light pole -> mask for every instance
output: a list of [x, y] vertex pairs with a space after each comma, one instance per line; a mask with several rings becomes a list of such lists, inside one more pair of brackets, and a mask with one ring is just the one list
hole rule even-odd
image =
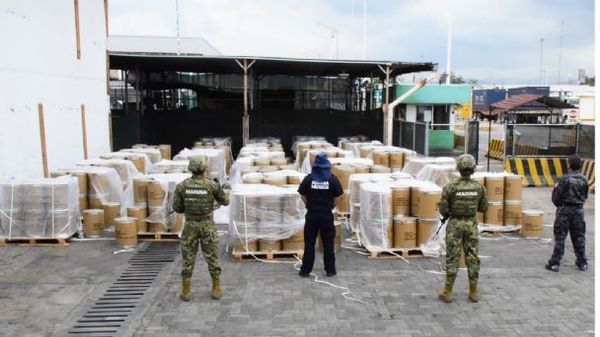
[[179, 0], [175, 0], [176, 10], [176, 39], [177, 55], [180, 55], [181, 50], [180, 45], [180, 32], [179, 5]]
[[543, 76], [543, 53], [544, 39], [542, 38], [540, 38], [540, 74], [539, 83], [542, 84]]
[[339, 59], [339, 31], [336, 29], [323, 24], [324, 23], [319, 22], [318, 25], [330, 31], [330, 39], [336, 38], [336, 59]]
[[366, 60], [367, 58], [367, 0], [363, 0], [363, 59]]

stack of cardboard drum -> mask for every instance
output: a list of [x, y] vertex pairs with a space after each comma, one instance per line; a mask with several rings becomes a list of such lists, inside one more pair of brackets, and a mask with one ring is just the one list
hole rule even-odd
[[521, 227], [521, 234], [525, 237], [539, 237], [543, 236], [543, 226], [542, 224], [543, 212], [535, 210], [523, 209], [523, 201], [522, 194], [523, 180], [522, 176], [503, 173], [475, 173], [472, 178], [485, 185], [488, 202], [488, 209], [484, 214], [478, 213], [478, 221], [487, 225], [508, 226]]
[[77, 179], [67, 176], [58, 178], [40, 179], [13, 179], [0, 181], [0, 238], [6, 239], [23, 238], [67, 238], [78, 232], [80, 225], [79, 193]]
[[236, 252], [248, 252], [263, 253], [294, 250], [295, 251], [302, 250], [304, 246], [303, 232], [305, 208], [295, 187], [284, 187], [262, 184], [240, 184], [233, 189], [230, 196], [230, 224], [229, 228], [230, 242]]

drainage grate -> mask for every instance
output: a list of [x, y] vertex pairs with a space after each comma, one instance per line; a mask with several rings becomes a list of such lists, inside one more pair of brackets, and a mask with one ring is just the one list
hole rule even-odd
[[74, 325], [67, 333], [71, 336], [100, 337], [114, 337], [141, 300], [145, 293], [151, 286], [165, 264], [174, 261], [178, 250], [178, 244], [153, 242], [147, 246], [145, 250], [139, 251], [129, 259], [127, 269], [123, 271], [117, 279], [106, 291]]

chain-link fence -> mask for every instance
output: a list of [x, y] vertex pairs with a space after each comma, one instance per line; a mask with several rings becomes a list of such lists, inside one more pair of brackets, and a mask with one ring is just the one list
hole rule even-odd
[[595, 125], [580, 125], [578, 137], [577, 142], [577, 151], [580, 157], [589, 159], [593, 159], [595, 155]]
[[594, 126], [589, 125], [571, 124], [509, 124], [506, 126], [505, 145], [505, 152], [507, 156], [519, 157], [528, 156], [569, 156], [577, 154], [586, 158], [593, 158], [594, 154]]

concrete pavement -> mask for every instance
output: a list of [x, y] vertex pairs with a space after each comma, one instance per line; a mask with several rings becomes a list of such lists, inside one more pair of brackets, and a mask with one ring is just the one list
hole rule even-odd
[[[548, 272], [543, 267], [552, 252], [551, 225], [554, 219], [554, 209], [549, 200], [551, 188], [526, 188], [524, 192], [524, 207], [544, 210], [545, 239], [524, 239], [511, 235], [500, 237], [482, 237], [480, 249], [481, 261], [481, 303], [473, 304], [468, 301], [466, 270], [460, 270], [455, 286], [454, 303], [446, 304], [437, 300], [437, 292], [443, 283], [443, 276], [436, 274], [444, 264], [443, 258], [410, 259], [410, 265], [401, 260], [371, 260], [351, 250], [344, 249], [337, 254], [338, 276], [326, 280], [351, 290], [350, 296], [362, 300], [364, 304], [345, 299], [340, 289], [298, 277], [291, 264], [274, 264], [255, 262], [234, 262], [221, 245], [224, 296], [220, 302], [209, 299], [210, 282], [205, 263], [199, 254], [193, 281], [193, 301], [184, 304], [178, 299], [180, 257], [166, 267], [118, 335], [125, 336], [417, 336], [581, 336], [592, 335], [594, 330], [594, 278], [595, 268], [593, 195], [586, 209], [587, 233], [587, 249], [590, 267], [586, 273], [575, 269], [571, 243], [567, 242], [566, 254], [559, 273]], [[75, 321], [109, 286], [125, 267], [131, 253], [114, 255], [113, 243], [109, 241], [73, 243], [66, 248], [30, 247], [0, 247], [0, 330], [4, 336], [61, 336]], [[315, 271], [320, 277], [324, 274], [321, 256], [318, 252]]]

